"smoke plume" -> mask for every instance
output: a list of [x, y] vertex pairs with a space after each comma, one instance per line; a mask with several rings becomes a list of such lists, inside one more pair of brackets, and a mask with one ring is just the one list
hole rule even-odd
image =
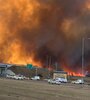
[[[81, 65], [81, 55], [82, 41], [82, 37], [86, 38], [90, 36], [89, 31], [90, 33], [90, 0], [0, 0], [0, 62], [9, 63], [23, 64], [32, 63], [35, 65], [41, 66], [45, 66], [47, 62], [47, 57], [51, 57], [52, 59], [52, 63], [58, 62], [64, 69], [77, 70]], [[89, 47], [86, 47], [85, 55], [86, 53], [87, 55], [87, 50], [89, 53]]]

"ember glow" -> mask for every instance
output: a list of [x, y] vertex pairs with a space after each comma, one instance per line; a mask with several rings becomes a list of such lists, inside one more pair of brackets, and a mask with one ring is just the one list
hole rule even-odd
[[[46, 66], [47, 60], [47, 56], [51, 56], [52, 60], [52, 64], [56, 62], [57, 61], [62, 67], [63, 63], [63, 58], [64, 60], [66, 65], [70, 66], [70, 73], [74, 75], [76, 75], [76, 71], [78, 74], [78, 69], [82, 68], [81, 67], [81, 41], [82, 37], [90, 37], [90, 0], [0, 0], [0, 62], [5, 63], [23, 64], [32, 63], [33, 65], [40, 66]], [[87, 54], [87, 50], [86, 49], [85, 54]], [[81, 73], [77, 75], [81, 76]], [[69, 70], [69, 67], [66, 68]], [[76, 66], [78, 67], [73, 67]]]
[[70, 71], [68, 70], [64, 70], [69, 73], [67, 74], [70, 76], [81, 76], [79, 77], [85, 76], [85, 75], [79, 72]]
[[85, 8], [88, 10], [90, 10], [90, 0], [87, 0], [86, 3]]
[[82, 76], [80, 77], [84, 76], [86, 76], [80, 73], [70, 72], [68, 72], [68, 75], [73, 76]]
[[80, 67], [76, 70], [73, 70], [69, 67], [64, 65], [63, 67], [64, 71], [68, 73], [69, 76], [80, 76], [81, 77], [86, 75], [82, 74], [82, 69]]

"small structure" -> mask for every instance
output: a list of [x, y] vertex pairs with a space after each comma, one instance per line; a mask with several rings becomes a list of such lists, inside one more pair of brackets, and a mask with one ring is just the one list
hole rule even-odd
[[62, 78], [67, 79], [68, 73], [63, 71], [54, 71], [53, 75], [53, 79], [60, 78]]
[[7, 74], [11, 74], [14, 73], [10, 70], [8, 69], [13, 65], [9, 64], [6, 64], [0, 63], [0, 76], [3, 77], [7, 75]]

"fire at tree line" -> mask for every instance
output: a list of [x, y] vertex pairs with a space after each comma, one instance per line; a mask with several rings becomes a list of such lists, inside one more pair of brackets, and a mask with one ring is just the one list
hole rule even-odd
[[[81, 74], [81, 63], [80, 65], [81, 59], [81, 38], [84, 37], [90, 37], [90, 0], [12, 0], [0, 0], [0, 62], [11, 63], [24, 64], [29, 63], [43, 66], [46, 62], [46, 55], [52, 56], [55, 61], [58, 60], [63, 70], [69, 73], [74, 75], [77, 74]], [[85, 50], [86, 57], [88, 64], [89, 62], [89, 58], [88, 56], [90, 53], [88, 53], [89, 49], [89, 45]], [[86, 67], [86, 71], [90, 71], [89, 64]]]
[[[48, 76], [54, 72], [54, 70], [59, 71], [63, 70], [64, 71], [68, 73], [68, 75], [74, 76], [89, 76], [90, 68], [90, 62], [89, 64], [90, 55], [89, 50], [90, 52], [90, 45], [89, 47], [90, 42], [86, 43], [86, 40], [85, 43], [87, 44], [85, 48], [85, 62], [88, 63], [84, 68], [84, 75], [83, 74], [82, 72], [81, 63], [81, 44], [82, 37], [90, 37], [90, 0], [12, 0], [0, 0], [0, 62], [7, 62], [8, 68], [4, 67], [6, 66], [5, 64], [1, 64], [0, 70], [1, 76], [5, 74], [6, 70], [11, 71], [7, 69], [10, 68], [18, 74], [20, 73], [22, 74], [26, 72], [30, 73], [27, 75], [29, 76], [33, 76], [29, 75], [32, 71], [33, 75], [36, 74], [34, 73], [41, 74], [43, 77], [46, 69], [47, 74], [46, 75]], [[51, 56], [54, 60], [53, 59], [54, 64], [57, 61], [60, 65], [60, 66], [55, 65], [51, 66], [51, 64], [47, 66], [46, 67], [45, 63], [47, 63], [47, 55]], [[33, 68], [29, 66], [23, 67], [22, 66], [16, 67], [15, 66], [11, 67], [14, 64], [14, 63], [21, 64], [31, 63], [31, 64], [36, 65], [39, 67]], [[43, 73], [42, 71], [39, 73], [39, 69], [40, 70], [39, 65], [44, 71]], [[45, 65], [45, 68], [43, 66]]]
[[71, 73], [73, 74], [64, 71], [59, 68], [61, 67], [56, 66], [56, 69], [48, 68], [43, 68], [35, 66], [31, 65], [33, 64], [27, 64], [26, 66], [24, 65], [7, 64], [4, 64], [0, 63], [0, 76], [2, 77], [6, 77], [6, 75], [12, 75], [10, 76], [15, 75], [21, 75], [31, 78], [29, 77], [38, 76], [42, 79], [47, 78], [56, 78], [61, 77], [62, 78], [69, 79], [73, 77], [90, 77], [90, 74], [88, 73], [85, 74], [85, 76], [83, 76], [80, 74], [75, 74]]

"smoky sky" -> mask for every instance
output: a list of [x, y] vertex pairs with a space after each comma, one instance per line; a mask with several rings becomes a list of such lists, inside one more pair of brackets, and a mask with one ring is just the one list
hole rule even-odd
[[[10, 54], [10, 50], [8, 51], [7, 52], [7, 48], [12, 44], [16, 42], [20, 44], [20, 49], [23, 54], [23, 57], [30, 56], [32, 52], [34, 55], [34, 60], [36, 61], [40, 61], [44, 65], [46, 64], [47, 56], [51, 56], [52, 60], [52, 63], [58, 62], [62, 66], [62, 62], [66, 62], [66, 65], [70, 66], [72, 70], [74, 66], [79, 65], [81, 62], [80, 58], [81, 60], [82, 37], [86, 38], [90, 36], [89, 31], [90, 33], [90, 8], [88, 11], [85, 7], [85, 3], [89, 0], [17, 0], [13, 0], [13, 3], [12, 0], [0, 0], [0, 15], [1, 27], [4, 28], [1, 34], [0, 35], [4, 34], [3, 35], [3, 37], [1, 35], [1, 40], [2, 40], [0, 47], [1, 55], [0, 61], [2, 62], [6, 62], [9, 60], [6, 58], [10, 58], [12, 55]], [[88, 50], [84, 51], [87, 52], [87, 51]], [[9, 55], [8, 56], [8, 57], [5, 56]]]

